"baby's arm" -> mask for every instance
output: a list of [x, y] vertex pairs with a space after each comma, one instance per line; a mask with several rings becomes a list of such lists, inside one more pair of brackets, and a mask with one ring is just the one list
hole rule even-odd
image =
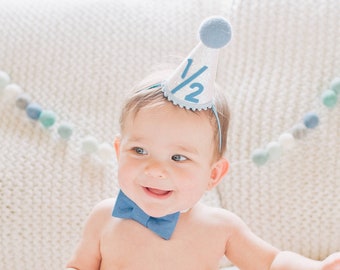
[[327, 258], [323, 261], [318, 261], [312, 260], [292, 252], [284, 251], [280, 251], [270, 245], [252, 233], [248, 227], [238, 217], [234, 216], [231, 220], [232, 226], [232, 232], [227, 243], [225, 255], [238, 267], [243, 270], [265, 270], [263, 269], [273, 270], [340, 270], [340, 253], [335, 253]]
[[228, 213], [227, 218], [228, 218], [226, 222], [230, 224], [227, 229], [230, 233], [226, 244], [225, 255], [230, 261], [240, 269], [245, 270], [269, 270], [270, 266], [273, 261], [275, 257], [279, 252], [278, 250], [261, 239], [254, 234], [246, 225], [240, 218], [233, 214]]
[[109, 215], [107, 210], [109, 203], [112, 209], [112, 201], [108, 200], [102, 202], [95, 206], [93, 210], [89, 216], [85, 224], [82, 237], [71, 259], [67, 264], [67, 269], [75, 269], [79, 270], [86, 269], [96, 270], [100, 269], [101, 260], [100, 247], [100, 236], [103, 228], [107, 221]]
[[276, 257], [271, 266], [270, 270], [288, 270], [292, 269], [301, 270], [307, 269], [312, 270], [340, 270], [340, 253], [335, 253], [326, 258], [324, 261], [318, 261], [312, 260], [295, 253], [287, 251], [281, 251]]

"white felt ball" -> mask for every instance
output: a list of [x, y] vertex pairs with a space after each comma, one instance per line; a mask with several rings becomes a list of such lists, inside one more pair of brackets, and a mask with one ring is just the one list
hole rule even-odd
[[278, 141], [281, 146], [282, 146], [283, 150], [289, 150], [294, 148], [295, 144], [296, 143], [292, 134], [288, 133], [284, 133], [280, 135]]
[[85, 154], [91, 154], [97, 151], [98, 149], [98, 143], [97, 139], [91, 136], [88, 136], [83, 139], [82, 140], [82, 152]]
[[340, 77], [336, 77], [338, 78], [334, 78], [331, 83], [331, 88], [338, 96], [340, 93]]
[[23, 91], [21, 87], [19, 85], [15, 84], [8, 84], [3, 90], [3, 97], [6, 99], [11, 100], [15, 100]]
[[273, 141], [273, 142], [268, 143], [266, 147], [267, 151], [269, 154], [269, 159], [272, 160], [276, 160], [280, 158], [281, 154], [281, 145], [277, 142]]
[[2, 71], [0, 71], [0, 94], [5, 87], [7, 85], [10, 83], [10, 77], [6, 72]]
[[114, 159], [114, 157], [115, 153], [113, 148], [110, 144], [105, 142], [105, 143], [100, 144], [98, 148], [97, 154], [102, 161], [107, 162]]

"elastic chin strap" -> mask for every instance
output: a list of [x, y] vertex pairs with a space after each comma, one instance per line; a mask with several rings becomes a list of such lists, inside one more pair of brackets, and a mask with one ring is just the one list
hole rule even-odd
[[222, 135], [220, 122], [216, 108], [214, 104], [213, 104], [211, 108], [212, 111], [216, 119], [218, 129], [219, 143], [219, 153], [223, 152], [222, 151]]

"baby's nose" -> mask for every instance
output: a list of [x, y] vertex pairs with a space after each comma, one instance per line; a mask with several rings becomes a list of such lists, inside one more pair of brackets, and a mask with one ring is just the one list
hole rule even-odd
[[158, 179], [165, 179], [166, 177], [167, 172], [166, 171], [165, 165], [160, 162], [154, 161], [150, 162], [149, 162], [145, 169], [145, 174], [150, 177], [152, 177]]

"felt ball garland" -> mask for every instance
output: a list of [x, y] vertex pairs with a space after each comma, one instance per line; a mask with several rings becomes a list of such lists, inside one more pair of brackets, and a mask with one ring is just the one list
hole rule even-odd
[[[29, 94], [24, 92], [20, 86], [11, 82], [10, 76], [5, 71], [0, 71], [0, 99], [4, 99], [12, 102], [14, 99], [14, 105], [19, 109], [25, 112], [26, 116], [32, 121], [39, 122], [44, 129], [49, 129], [57, 125], [56, 130], [58, 135], [62, 140], [67, 141], [73, 136], [75, 135], [73, 124], [63, 120], [59, 122], [57, 114], [52, 110], [44, 109], [43, 106], [33, 101]], [[81, 147], [81, 152], [86, 155], [90, 155], [95, 154], [102, 162], [111, 162], [114, 158], [114, 149], [109, 143], [101, 143], [94, 137], [89, 135], [79, 140]]]
[[[290, 150], [294, 147], [297, 140], [300, 140], [306, 137], [309, 130], [313, 130], [316, 129], [320, 122], [319, 115], [315, 112], [307, 112], [302, 118], [301, 122], [294, 125], [289, 132], [286, 132], [280, 135], [278, 141], [274, 141], [267, 144], [265, 148], [259, 148], [254, 150], [251, 154], [251, 159], [254, 164], [258, 166], [264, 165], [268, 162], [273, 160], [277, 160], [281, 155], [282, 150]], [[321, 95], [321, 103], [326, 107], [330, 109], [336, 106], [340, 92], [340, 77], [339, 77], [332, 80], [330, 84], [330, 88], [323, 91]]]
[[[11, 100], [15, 100], [14, 104], [19, 109], [24, 111], [29, 119], [39, 122], [46, 129], [50, 128], [58, 123], [58, 127], [56, 128], [58, 136], [63, 140], [68, 141], [74, 134], [74, 125], [66, 121], [58, 122], [58, 117], [54, 111], [45, 109], [39, 104], [33, 101], [29, 94], [25, 93], [19, 85], [12, 83], [9, 75], [5, 71], [0, 71], [0, 98]], [[263, 148], [254, 149], [251, 155], [251, 160], [255, 165], [260, 166], [267, 164], [268, 162], [278, 160], [281, 156], [284, 150], [290, 150], [294, 148], [297, 141], [307, 137], [308, 130], [312, 130], [316, 129], [320, 122], [320, 118], [316, 112], [308, 112], [302, 117], [302, 121], [294, 125], [290, 131], [285, 132], [280, 135], [277, 141], [270, 142]], [[81, 149], [82, 153], [88, 155], [96, 154], [103, 162], [111, 162], [114, 158], [114, 149], [108, 142], [101, 143], [93, 136], [89, 135], [80, 139]], [[320, 98], [323, 105], [329, 109], [333, 108], [337, 105], [340, 93], [340, 76], [331, 81], [329, 89], [324, 90]], [[215, 40], [213, 44], [209, 44], [211, 47], [223, 45], [227, 40]], [[200, 34], [205, 38], [207, 31], [204, 29], [212, 26], [206, 24]], [[224, 31], [229, 31], [226, 26]], [[218, 20], [216, 23], [220, 23]]]

